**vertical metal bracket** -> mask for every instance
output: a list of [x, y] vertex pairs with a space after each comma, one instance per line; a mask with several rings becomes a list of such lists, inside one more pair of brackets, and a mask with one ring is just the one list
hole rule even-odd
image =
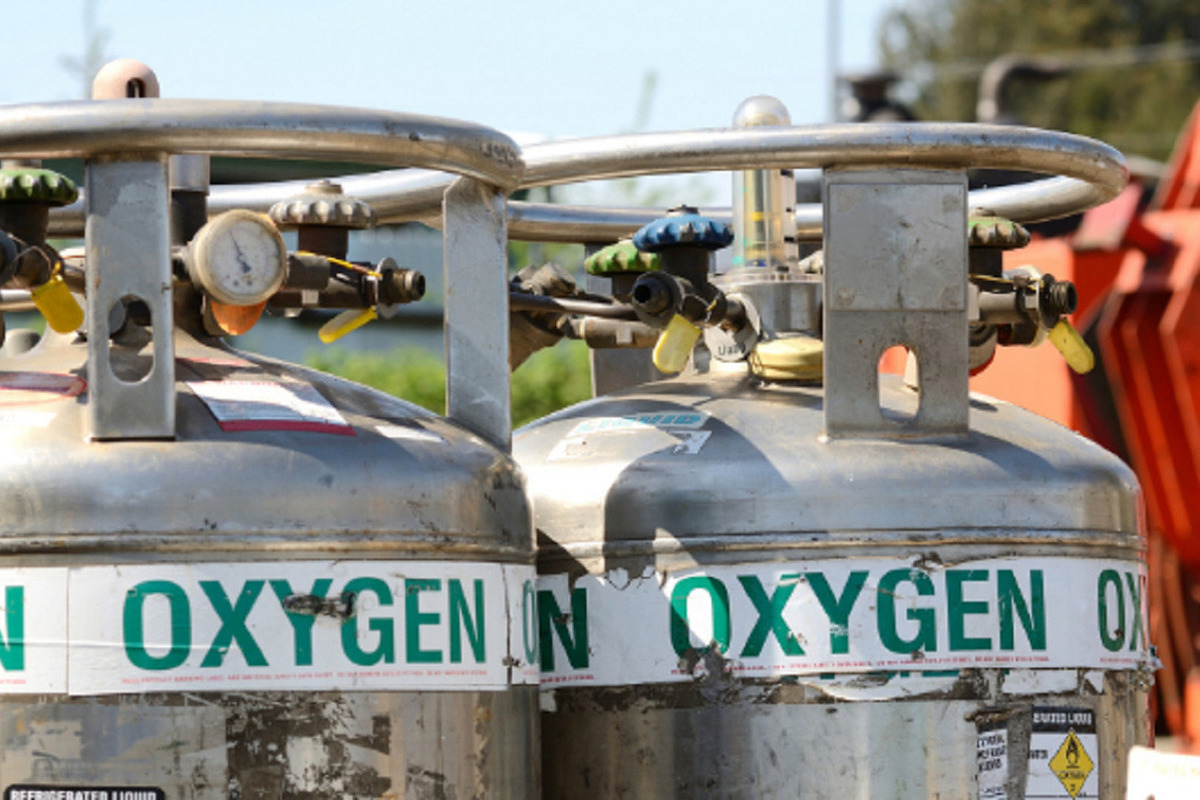
[[505, 196], [499, 189], [470, 178], [459, 178], [445, 192], [443, 202], [444, 227], [445, 333], [447, 396], [447, 416], [506, 450], [511, 448], [511, 407], [509, 361], [509, 325], [507, 267], [507, 209]]
[[[89, 437], [93, 439], [172, 438], [175, 434], [175, 403], [172, 286], [169, 237], [167, 163], [165, 155], [151, 160], [96, 159], [86, 163], [86, 235], [89, 410]], [[110, 337], [110, 311], [129, 296], [141, 300], [150, 311], [153, 363], [148, 373], [132, 383], [114, 374]]]
[[[841, 169], [824, 172], [824, 274], [825, 412], [826, 433], [832, 437], [865, 436], [963, 435], [968, 431], [967, 184], [963, 170]], [[879, 403], [878, 364], [883, 351], [894, 345], [905, 345], [918, 358], [920, 397], [916, 416], [900, 421], [886, 418]]]

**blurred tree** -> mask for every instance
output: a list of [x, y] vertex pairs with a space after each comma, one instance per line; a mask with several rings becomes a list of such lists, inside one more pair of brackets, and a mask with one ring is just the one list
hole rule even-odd
[[84, 0], [82, 11], [82, 23], [84, 38], [84, 46], [80, 56], [63, 56], [59, 58], [60, 65], [80, 81], [81, 91], [79, 96], [83, 99], [90, 99], [93, 79], [101, 67], [109, 60], [106, 54], [106, 47], [111, 34], [109, 28], [97, 26], [97, 0]]
[[1024, 124], [1070, 131], [1102, 139], [1123, 150], [1159, 158], [1165, 157], [1192, 107], [1200, 97], [1200, 3], [1169, 0], [913, 0], [888, 12], [881, 29], [881, 48], [884, 64], [916, 80], [920, 94], [914, 105], [919, 117], [928, 120], [975, 120], [977, 81], [988, 61], [1006, 54], [1051, 57], [1068, 69], [1064, 76], [1045, 82], [1017, 82], [1008, 96], [1010, 112]]

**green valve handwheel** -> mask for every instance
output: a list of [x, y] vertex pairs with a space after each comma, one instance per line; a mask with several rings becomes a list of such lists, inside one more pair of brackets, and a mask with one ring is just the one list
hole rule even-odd
[[78, 191], [74, 183], [64, 175], [48, 169], [32, 167], [10, 167], [0, 169], [0, 203], [32, 203], [49, 206], [61, 206], [75, 202], [78, 198]]
[[600, 276], [609, 276], [621, 274], [642, 273], [659, 269], [659, 260], [657, 254], [639, 251], [630, 240], [624, 240], [606, 247], [589, 256], [585, 261], [585, 268], [589, 274]]
[[14, 259], [7, 265], [9, 274], [0, 277], [0, 281], [15, 277], [29, 289], [34, 305], [45, 318], [50, 328], [59, 333], [71, 333], [84, 324], [83, 312], [61, 275], [61, 259], [45, 242], [49, 208], [70, 204], [78, 199], [78, 191], [74, 183], [64, 175], [44, 168], [28, 166], [0, 167], [0, 229], [6, 237], [13, 237], [21, 246], [38, 255], [28, 259]]

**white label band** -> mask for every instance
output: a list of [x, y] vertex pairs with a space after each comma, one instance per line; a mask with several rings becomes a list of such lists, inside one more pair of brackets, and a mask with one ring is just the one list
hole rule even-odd
[[745, 678], [874, 671], [945, 671], [970, 667], [1135, 669], [1149, 662], [1146, 615], [1145, 566], [1137, 561], [1054, 558], [987, 559], [945, 566], [912, 559], [862, 558], [735, 566], [630, 576], [622, 570], [570, 580], [566, 575], [539, 577], [542, 685], [616, 685], [686, 681], [708, 669], [719, 668]]
[[480, 689], [502, 690], [511, 684], [537, 683], [537, 665], [525, 653], [536, 653], [536, 627], [521, 619], [534, 617], [534, 568], [495, 564], [410, 561], [163, 564], [0, 571], [0, 693], [100, 694], [147, 691]]

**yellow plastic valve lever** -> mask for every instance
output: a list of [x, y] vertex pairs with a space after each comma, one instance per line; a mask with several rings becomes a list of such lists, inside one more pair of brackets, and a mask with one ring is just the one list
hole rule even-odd
[[60, 275], [55, 275], [46, 283], [31, 290], [31, 296], [36, 308], [43, 315], [51, 329], [59, 333], [69, 333], [78, 329], [83, 325], [84, 317], [83, 311]]
[[658, 370], [667, 374], [679, 372], [686, 364], [701, 333], [701, 329], [676, 313], [660, 336], [653, 351], [653, 363]]
[[342, 312], [321, 326], [318, 332], [318, 336], [323, 343], [328, 344], [332, 343], [354, 330], [363, 326], [377, 318], [377, 313], [373, 307], [361, 310], [353, 309]]
[[1078, 332], [1067, 319], [1062, 318], [1048, 334], [1049, 341], [1057, 348], [1073, 371], [1079, 374], [1085, 374], [1091, 371], [1095, 364], [1095, 358], [1091, 349]]

